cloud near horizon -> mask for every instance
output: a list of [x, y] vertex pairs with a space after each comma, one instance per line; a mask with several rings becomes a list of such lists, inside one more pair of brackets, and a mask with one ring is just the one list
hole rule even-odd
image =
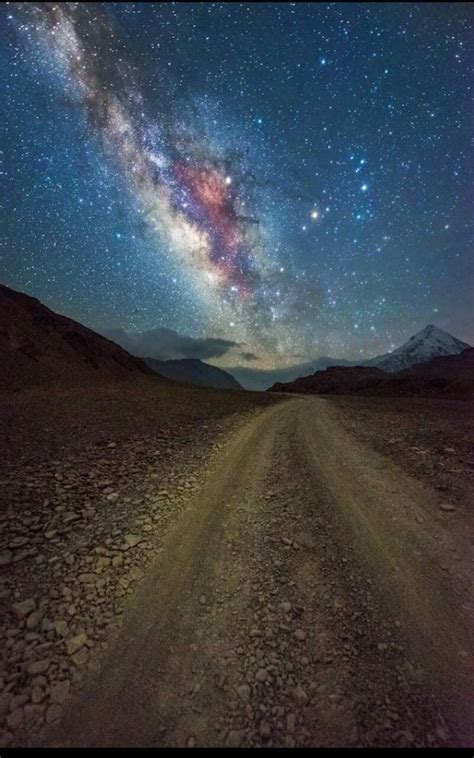
[[236, 341], [217, 338], [193, 338], [179, 333], [174, 330], [165, 328], [158, 328], [143, 332], [127, 332], [121, 329], [103, 330], [103, 335], [122, 346], [126, 350], [135, 356], [154, 358], [160, 360], [172, 360], [190, 358], [206, 360], [220, 357], [239, 345]]

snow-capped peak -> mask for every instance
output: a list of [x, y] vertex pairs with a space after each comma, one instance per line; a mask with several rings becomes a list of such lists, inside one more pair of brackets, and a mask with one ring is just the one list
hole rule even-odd
[[364, 365], [376, 366], [388, 372], [393, 372], [402, 370], [418, 363], [424, 363], [437, 357], [451, 355], [460, 353], [470, 345], [454, 337], [447, 332], [429, 323], [423, 330], [413, 336], [400, 347], [392, 352], [371, 359]]

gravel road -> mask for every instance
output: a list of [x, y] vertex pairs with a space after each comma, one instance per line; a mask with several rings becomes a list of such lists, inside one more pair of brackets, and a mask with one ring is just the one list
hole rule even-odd
[[233, 425], [205, 459], [189, 496], [126, 605], [120, 630], [107, 652], [91, 662], [87, 675], [73, 690], [58, 722], [48, 727], [43, 742], [58, 746], [465, 746], [473, 744], [473, 704], [470, 683], [473, 679], [472, 598], [472, 557], [466, 534], [450, 528], [450, 514], [441, 522], [431, 517], [437, 508], [431, 488], [405, 474], [394, 462], [360, 443], [341, 427], [333, 406], [322, 398], [295, 398], [245, 416], [241, 424]]

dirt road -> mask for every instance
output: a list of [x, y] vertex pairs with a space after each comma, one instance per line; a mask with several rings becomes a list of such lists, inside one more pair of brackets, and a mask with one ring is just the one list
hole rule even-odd
[[448, 513], [445, 520], [434, 519], [433, 494], [373, 451], [359, 447], [336, 422], [331, 404], [320, 398], [296, 398], [256, 413], [209, 461], [204, 484], [167, 537], [164, 548], [129, 603], [121, 633], [107, 657], [70, 702], [59, 725], [46, 736], [49, 745], [103, 746], [396, 745], [473, 745], [472, 695], [473, 641], [468, 619], [472, 606], [470, 556], [461, 531], [453, 527]]

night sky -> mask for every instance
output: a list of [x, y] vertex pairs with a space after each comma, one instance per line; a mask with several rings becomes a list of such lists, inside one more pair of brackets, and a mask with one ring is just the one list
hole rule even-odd
[[0, 10], [0, 68], [7, 96], [2, 99], [0, 281], [39, 298], [49, 306], [95, 329], [121, 328], [132, 332], [164, 327], [193, 338], [227, 340], [228, 348], [216, 363], [267, 368], [297, 363], [322, 355], [351, 358], [389, 351], [431, 322], [474, 344], [472, 243], [473, 239], [472, 65], [473, 11], [468, 4], [223, 3], [23, 4], [4, 4]]

